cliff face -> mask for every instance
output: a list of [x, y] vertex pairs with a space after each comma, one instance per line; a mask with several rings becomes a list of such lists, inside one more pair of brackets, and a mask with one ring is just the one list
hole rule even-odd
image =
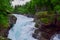
[[[37, 28], [35, 31], [33, 35], [34, 38], [38, 39], [38, 40], [50, 40], [50, 39], [55, 33], [59, 33], [60, 30], [60, 26], [59, 26], [60, 25], [60, 22], [58, 21], [56, 22], [56, 24], [54, 22], [55, 19], [54, 19], [54, 16], [52, 16], [52, 18], [53, 20], [50, 19], [51, 16], [50, 16], [50, 13], [48, 17], [47, 14], [48, 12], [45, 11], [45, 12], [40, 12], [40, 13], [38, 13], [35, 15], [35, 22], [36, 22], [36, 24], [35, 27]], [[43, 13], [41, 14], [41, 13]], [[51, 15], [53, 15], [51, 14]], [[50, 17], [49, 16], [50, 16]], [[42, 19], [42, 20], [41, 20]]]

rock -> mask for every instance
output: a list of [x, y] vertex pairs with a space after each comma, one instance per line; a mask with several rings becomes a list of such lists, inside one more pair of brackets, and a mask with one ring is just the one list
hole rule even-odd
[[11, 28], [16, 22], [17, 18], [13, 15], [9, 15], [9, 24]]
[[0, 36], [1, 36], [5, 39], [0, 38], [2, 40], [10, 40], [8, 39], [7, 39], [8, 33], [10, 29], [11, 27], [12, 29], [12, 27], [16, 22], [17, 18], [13, 15], [9, 14], [11, 15], [8, 15], [9, 24], [7, 28], [1, 28], [0, 31]]
[[41, 32], [40, 34], [39, 29], [36, 29], [33, 34], [32, 36], [36, 39], [39, 39], [41, 35]]
[[[47, 14], [48, 12], [47, 11], [45, 12], [40, 12], [36, 13], [35, 18], [34, 22], [35, 21], [36, 22], [35, 27], [37, 28], [34, 33], [33, 36], [33, 37], [38, 39], [39, 40], [50, 40], [52, 36], [56, 33], [60, 33], [60, 21], [57, 21], [55, 25], [54, 19], [55, 21], [54, 16], [55, 16], [54, 12], [50, 12], [51, 13]], [[42, 19], [41, 20], [41, 18], [42, 18]], [[39, 35], [38, 36], [38, 34], [39, 34]]]
[[5, 37], [0, 36], [0, 40], [11, 40]]
[[8, 30], [9, 32], [10, 28], [12, 28], [16, 22], [17, 18], [13, 15], [11, 14], [10, 13], [8, 17], [9, 19], [9, 26], [6, 33], [8, 36]]

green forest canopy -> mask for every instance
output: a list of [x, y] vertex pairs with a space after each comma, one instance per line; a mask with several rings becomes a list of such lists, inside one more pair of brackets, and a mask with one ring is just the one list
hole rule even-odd
[[20, 6], [16, 6], [14, 12], [17, 12], [21, 14], [31, 14], [35, 15], [38, 14], [37, 17], [38, 15], [41, 16], [41, 11], [42, 13], [42, 15], [47, 16], [43, 14], [46, 14], [43, 12], [47, 11], [49, 13], [48, 16], [49, 14], [48, 19], [46, 16], [45, 18], [41, 17], [40, 16], [41, 19], [40, 20], [44, 23], [52, 23], [52, 22], [56, 23], [58, 19], [59, 20], [60, 20], [60, 16], [56, 16], [59, 15], [60, 15], [60, 0], [31, 0], [31, 1], [26, 3], [26, 5]]
[[15, 11], [15, 12], [26, 13], [35, 14], [35, 12], [40, 11], [41, 11], [41, 8], [45, 7], [47, 9], [43, 11], [51, 11], [51, 10], [60, 12], [60, 0], [31, 0], [31, 1], [26, 3], [26, 5], [20, 6], [16, 6]]
[[8, 25], [8, 17], [7, 17], [9, 12], [12, 12], [13, 10], [12, 6], [11, 8], [11, 4], [10, 1], [12, 0], [0, 0], [0, 28], [3, 27], [7, 27]]
[[[8, 23], [8, 16], [7, 18], [8, 14], [9, 13], [14, 12], [12, 11], [25, 14], [34, 14], [39, 11], [58, 11], [56, 12], [60, 13], [60, 0], [31, 0], [31, 1], [26, 3], [26, 5], [20, 6], [16, 6], [14, 11], [12, 7], [11, 6], [11, 5], [10, 1], [13, 1], [11, 0], [0, 0], [0, 26], [2, 26], [6, 27]], [[42, 8], [45, 8], [45, 10], [42, 10]]]

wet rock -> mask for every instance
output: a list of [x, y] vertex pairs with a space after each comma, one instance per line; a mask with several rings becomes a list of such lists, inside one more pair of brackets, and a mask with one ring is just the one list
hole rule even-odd
[[8, 19], [9, 17], [8, 21], [9, 19], [9, 28], [8, 26], [7, 30], [5, 34], [7, 34], [6, 37], [8, 34], [8, 30], [9, 32], [10, 28], [12, 28], [16, 22], [17, 19], [14, 15], [10, 14], [9, 13]]
[[33, 34], [32, 36], [37, 39], [39, 39], [40, 35], [39, 29], [36, 29]]
[[17, 18], [13, 15], [9, 15], [9, 24], [11, 28], [16, 22]]
[[32, 36], [33, 37], [36, 39], [38, 39], [37, 36], [38, 35], [34, 33]]
[[5, 37], [0, 36], [0, 40], [11, 40]]

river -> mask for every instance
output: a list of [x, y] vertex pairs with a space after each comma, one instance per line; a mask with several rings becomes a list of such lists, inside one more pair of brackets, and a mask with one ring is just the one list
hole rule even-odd
[[[34, 18], [30, 18], [26, 16], [17, 14], [13, 14], [17, 19], [16, 24], [14, 24], [14, 25], [9, 31], [8, 38], [14, 40], [36, 40], [38, 39], [34, 39], [32, 36], [32, 34], [33, 34], [35, 29], [37, 29], [33, 26], [35, 26], [35, 22], [33, 22]], [[54, 40], [60, 40], [60, 34], [56, 34], [53, 39]]]
[[37, 28], [34, 27], [35, 23], [34, 21], [33, 23], [34, 18], [30, 18], [22, 15], [14, 14], [13, 15], [17, 17], [16, 25], [15, 23], [13, 27], [13, 29], [12, 27], [9, 31], [8, 38], [12, 39], [13, 40], [36, 40], [38, 39], [34, 39], [32, 36], [32, 34], [35, 32], [33, 31]]

